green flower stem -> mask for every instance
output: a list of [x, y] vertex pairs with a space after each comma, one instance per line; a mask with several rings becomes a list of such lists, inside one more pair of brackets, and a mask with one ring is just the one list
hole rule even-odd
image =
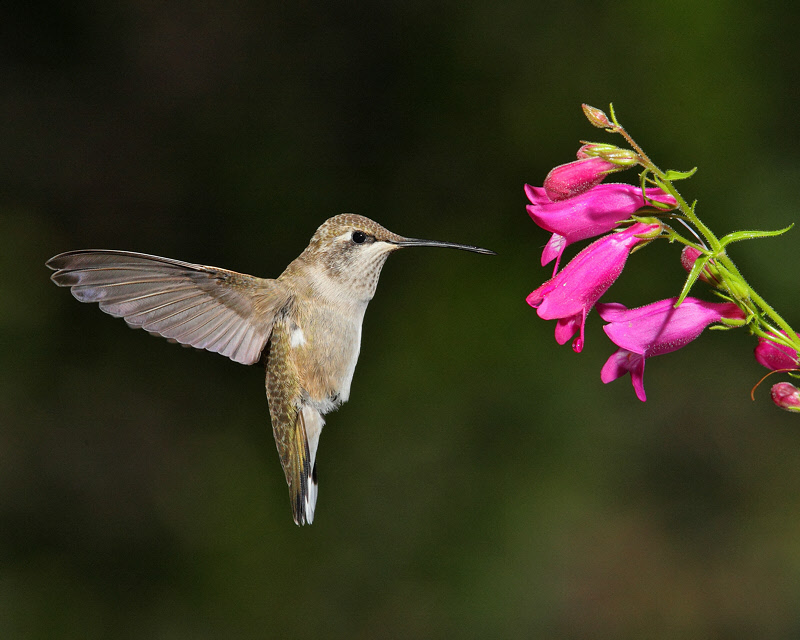
[[786, 346], [790, 348], [796, 348], [786, 337], [779, 333], [779, 329], [770, 325], [765, 322], [761, 322], [769, 330], [764, 330], [759, 326], [755, 325], [751, 327], [751, 334], [764, 338], [780, 345]]
[[[792, 328], [747, 282], [727, 254], [724, 246], [716, 236], [696, 215], [693, 207], [688, 204], [665, 173], [656, 166], [643, 150], [617, 121], [612, 105], [611, 115], [614, 125], [607, 130], [621, 134], [640, 157], [640, 165], [648, 172], [656, 176], [658, 185], [675, 198], [679, 209], [685, 217], [699, 232], [708, 244], [723, 277], [723, 282], [737, 304], [750, 316], [757, 319], [758, 323], [766, 328], [766, 332], [757, 325], [751, 326], [751, 331], [757, 335], [794, 349], [800, 353], [800, 338]], [[705, 252], [709, 251], [689, 241], [670, 228], [668, 234], [671, 241], [676, 240]], [[775, 325], [785, 332], [786, 336], [781, 335], [778, 330], [764, 319], [765, 314]]]
[[704, 237], [716, 254], [721, 251], [722, 247], [720, 242], [710, 229], [703, 224], [696, 215], [692, 206], [691, 208], [663, 171], [659, 169], [644, 151], [618, 122], [614, 116], [615, 126], [613, 130], [622, 135], [631, 146], [639, 155], [641, 159], [640, 164], [647, 170], [651, 172], [659, 178], [663, 186], [667, 187], [666, 191], [675, 198], [679, 209], [698, 230]]
[[[751, 288], [750, 291], [750, 297], [786, 334], [785, 338], [791, 344], [787, 345], [793, 348], [800, 353], [800, 339], [790, 325], [762, 298]], [[783, 342], [782, 339], [777, 340], [771, 335], [766, 337], [776, 342]], [[785, 337], [775, 332], [775, 337], [783, 338]]]

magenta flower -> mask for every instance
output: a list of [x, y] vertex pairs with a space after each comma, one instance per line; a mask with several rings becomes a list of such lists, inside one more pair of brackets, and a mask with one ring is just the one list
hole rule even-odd
[[796, 350], [788, 346], [776, 343], [771, 340], [761, 337], [754, 351], [755, 358], [757, 362], [767, 368], [772, 370], [793, 369], [797, 368], [800, 361], [800, 356]]
[[[525, 192], [531, 204], [527, 206], [527, 211], [535, 223], [544, 229], [553, 233], [542, 254], [541, 262], [543, 266], [556, 259], [554, 274], [558, 269], [560, 258], [565, 248], [572, 243], [609, 232], [621, 222], [629, 218], [632, 214], [646, 205], [640, 188], [627, 184], [611, 183], [596, 186], [586, 193], [564, 200], [555, 202], [548, 197], [544, 188], [525, 185]], [[676, 205], [675, 199], [658, 188], [647, 189], [647, 197], [672, 206]]]
[[723, 319], [744, 319], [744, 314], [734, 303], [713, 303], [687, 297], [678, 308], [673, 307], [678, 298], [662, 300], [639, 308], [629, 309], [618, 303], [598, 304], [597, 309], [601, 318], [610, 323], [603, 327], [607, 335], [619, 348], [607, 361], [601, 371], [601, 380], [606, 384], [629, 372], [637, 396], [643, 403], [646, 399], [643, 383], [643, 374], [647, 358], [675, 351], [697, 338], [708, 325]]
[[585, 319], [593, 306], [615, 281], [622, 271], [629, 253], [637, 244], [657, 236], [661, 228], [659, 223], [636, 223], [626, 229], [603, 237], [583, 249], [559, 273], [532, 292], [527, 298], [528, 305], [536, 309], [539, 317], [546, 320], [556, 319], [555, 339], [560, 344], [565, 344], [579, 329], [579, 335], [573, 342], [573, 351], [580, 352], [583, 348]]
[[625, 168], [599, 157], [585, 157], [568, 163], [557, 166], [550, 171], [544, 180], [543, 187], [550, 201], [559, 201], [571, 198], [588, 191], [600, 183], [611, 173]]
[[800, 390], [789, 382], [779, 382], [772, 386], [771, 391], [771, 396], [774, 403], [781, 408], [793, 412], [800, 412]]

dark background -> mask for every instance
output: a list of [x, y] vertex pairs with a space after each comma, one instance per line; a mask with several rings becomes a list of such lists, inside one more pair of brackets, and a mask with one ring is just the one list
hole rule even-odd
[[[750, 389], [765, 372], [752, 358], [753, 340], [744, 331], [708, 332], [684, 350], [648, 362], [645, 405], [636, 400], [628, 378], [603, 386], [598, 371], [613, 349], [593, 313], [583, 354], [555, 345], [552, 329], [523, 300], [550, 272], [538, 264], [547, 235], [526, 216], [523, 183], [540, 184], [550, 167], [573, 159], [579, 140], [617, 141], [586, 123], [579, 103], [614, 104], [623, 122], [661, 167], [700, 170], [682, 189], [718, 234], [742, 228], [779, 228], [798, 220], [797, 3], [687, 2], [271, 2], [8, 2], [0, 12], [0, 638], [795, 638], [800, 636], [800, 421], [772, 406], [765, 384], [750, 401]], [[74, 248], [125, 248], [274, 277], [300, 252], [323, 219], [347, 210], [370, 216], [400, 234], [484, 245], [499, 252], [495, 258], [442, 250], [407, 251], [390, 258], [367, 316], [351, 401], [329, 417], [319, 450], [320, 494], [315, 525], [301, 529], [292, 524], [286, 489], [271, 434], [262, 371], [135, 332], [48, 282], [47, 257]], [[730, 253], [756, 288], [797, 326], [798, 230], [782, 237], [734, 245]], [[683, 279], [676, 246], [655, 244], [636, 254], [606, 299], [634, 306], [677, 294]]]

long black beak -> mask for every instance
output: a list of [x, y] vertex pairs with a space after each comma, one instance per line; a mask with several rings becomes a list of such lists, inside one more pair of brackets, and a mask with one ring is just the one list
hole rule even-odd
[[409, 238], [403, 238], [403, 240], [392, 242], [399, 247], [436, 247], [451, 248], [489, 255], [496, 255], [496, 252], [486, 249], [474, 246], [440, 241]]

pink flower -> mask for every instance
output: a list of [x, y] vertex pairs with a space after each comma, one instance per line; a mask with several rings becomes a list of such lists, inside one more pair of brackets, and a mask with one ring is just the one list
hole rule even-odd
[[[766, 338], [760, 337], [757, 345], [754, 351], [755, 358], [758, 363], [772, 370], [793, 369], [797, 368], [800, 361], [800, 356], [797, 351], [789, 346], [778, 344]], [[787, 335], [782, 331], [782, 335]]]
[[642, 384], [646, 358], [675, 351], [697, 338], [708, 325], [724, 318], [744, 319], [744, 313], [734, 303], [713, 303], [687, 297], [678, 308], [673, 308], [677, 298], [662, 300], [639, 308], [629, 309], [618, 303], [597, 304], [598, 314], [609, 323], [603, 327], [607, 335], [619, 348], [607, 361], [601, 370], [601, 381], [608, 383], [630, 372], [637, 397], [644, 402], [647, 398]]
[[559, 201], [571, 198], [590, 190], [604, 180], [610, 173], [625, 168], [620, 167], [609, 161], [599, 157], [585, 157], [568, 163], [557, 166], [550, 171], [544, 180], [543, 187], [547, 195], [551, 201]]
[[[525, 185], [525, 192], [531, 204], [526, 207], [530, 217], [542, 228], [553, 233], [542, 254], [541, 262], [543, 266], [556, 259], [554, 274], [558, 269], [560, 258], [565, 248], [572, 243], [609, 232], [621, 222], [627, 219], [636, 211], [646, 206], [641, 189], [627, 184], [611, 183], [597, 186], [585, 193], [559, 202], [551, 201], [544, 188]], [[677, 205], [673, 198], [658, 188], [647, 189], [647, 197], [672, 206]]]
[[772, 386], [771, 391], [771, 396], [774, 403], [781, 408], [793, 412], [800, 412], [800, 390], [789, 382], [779, 382]]
[[597, 301], [615, 281], [622, 271], [630, 251], [638, 244], [659, 234], [660, 224], [637, 223], [624, 230], [603, 237], [588, 246], [573, 258], [561, 271], [530, 294], [527, 298], [528, 305], [537, 309], [538, 316], [545, 320], [556, 319], [555, 339], [560, 344], [564, 344], [579, 330], [579, 336], [572, 342], [574, 351], [581, 352], [584, 341], [584, 328], [586, 316]]

